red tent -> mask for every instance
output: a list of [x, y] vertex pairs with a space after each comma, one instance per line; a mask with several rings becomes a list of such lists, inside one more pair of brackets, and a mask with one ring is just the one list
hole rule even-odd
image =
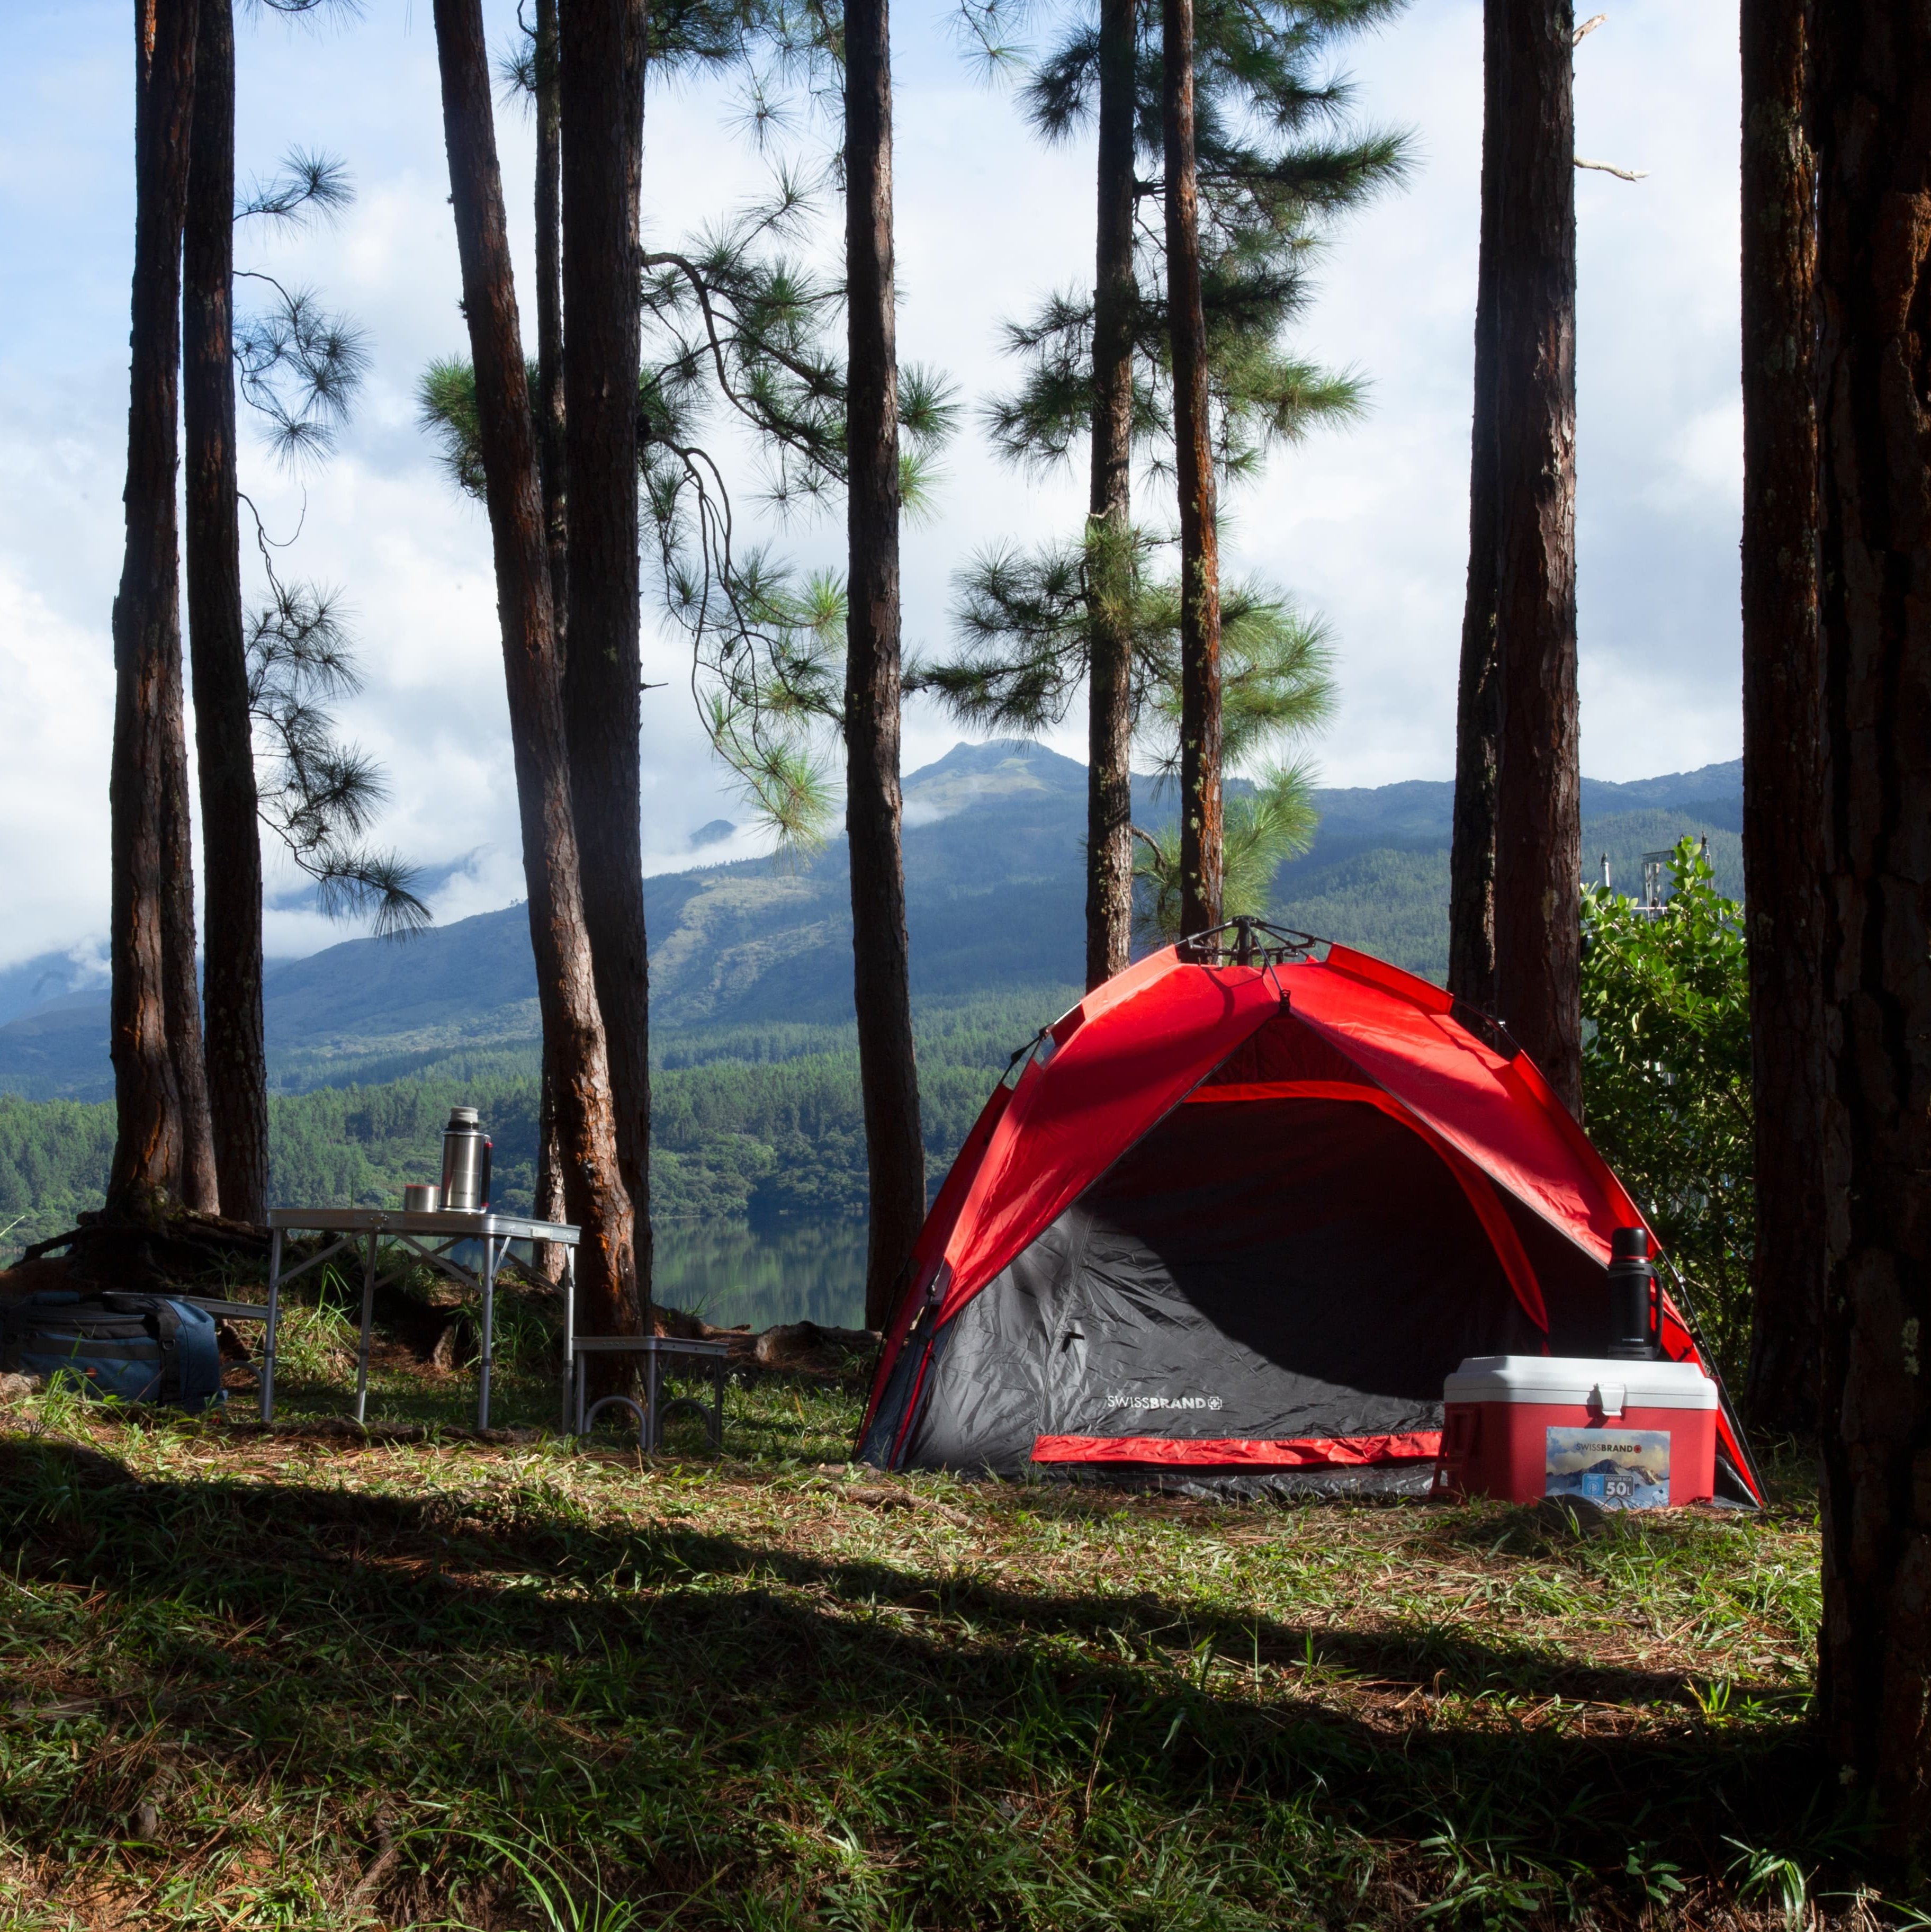
[[[1600, 1356], [1609, 1330], [1606, 1267], [1613, 1229], [1642, 1223], [1637, 1207], [1531, 1063], [1498, 1030], [1429, 983], [1346, 947], [1294, 942], [1255, 952], [1243, 927], [1246, 964], [1192, 944], [1156, 953], [1096, 989], [1040, 1036], [988, 1100], [927, 1218], [890, 1330], [866, 1414], [862, 1454], [875, 1465], [1018, 1472], [1036, 1464], [1348, 1472], [1351, 1486], [1417, 1487], [1438, 1448], [1443, 1379], [1465, 1356], [1506, 1353]], [[1719, 1432], [1740, 1500], [1756, 1486], [1726, 1404]], [[1663, 1348], [1672, 1360], [1702, 1360], [1684, 1319], [1666, 1298]]]

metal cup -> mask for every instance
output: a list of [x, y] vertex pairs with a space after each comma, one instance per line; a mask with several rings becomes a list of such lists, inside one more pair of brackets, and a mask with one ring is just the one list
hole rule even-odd
[[438, 1211], [440, 1202], [440, 1188], [437, 1184], [412, 1184], [405, 1185], [403, 1191], [403, 1208], [406, 1213], [432, 1213]]

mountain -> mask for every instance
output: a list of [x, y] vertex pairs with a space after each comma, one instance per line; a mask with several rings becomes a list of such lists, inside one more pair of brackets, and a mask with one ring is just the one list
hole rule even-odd
[[[1076, 986], [1082, 972], [1085, 767], [1041, 746], [1003, 741], [960, 746], [906, 779], [904, 848], [914, 1000], [924, 1008], [951, 1006], [982, 994]], [[263, 986], [271, 1069], [283, 1090], [397, 1075], [433, 1056], [468, 1049], [532, 1046], [538, 1028], [526, 911], [520, 904], [400, 940], [356, 940], [268, 968]], [[655, 1036], [673, 1045], [730, 1029], [849, 1024], [852, 1013], [848, 860], [841, 838], [813, 855], [703, 866], [646, 880]], [[1450, 784], [1414, 782], [1318, 793], [1321, 826], [1312, 849], [1277, 875], [1275, 916], [1282, 922], [1355, 944], [1439, 979], [1444, 974]], [[1587, 875], [1606, 853], [1618, 886], [1636, 884], [1643, 852], [1706, 834], [1720, 884], [1741, 896], [1741, 764], [1735, 762], [1627, 784], [1583, 782]], [[0, 1090], [94, 1099], [111, 1094], [103, 989], [73, 987], [87, 968], [68, 955], [49, 955], [0, 975], [0, 1011], [39, 986], [0, 1028]], [[1151, 826], [1172, 816], [1171, 789], [1135, 778], [1135, 820]]]

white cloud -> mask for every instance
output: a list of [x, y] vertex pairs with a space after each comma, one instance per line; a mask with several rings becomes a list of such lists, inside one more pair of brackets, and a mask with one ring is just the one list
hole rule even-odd
[[10, 962], [105, 928], [104, 909], [85, 887], [105, 866], [109, 831], [107, 778], [115, 700], [111, 658], [104, 632], [91, 634], [64, 617], [7, 568], [0, 568], [0, 848], [8, 854], [7, 922], [0, 956]]
[[[244, 177], [296, 143], [341, 153], [357, 178], [358, 199], [339, 226], [292, 237], [244, 231], [243, 261], [310, 283], [367, 327], [373, 360], [367, 392], [340, 458], [306, 480], [282, 476], [250, 446], [246, 484], [274, 535], [301, 534], [278, 568], [340, 586], [353, 613], [367, 682], [341, 722], [387, 767], [394, 792], [380, 839], [431, 867], [464, 861], [436, 895], [443, 918], [520, 896], [517, 835], [485, 522], [449, 490], [415, 422], [414, 383], [429, 358], [464, 347], [428, 8], [375, 10], [352, 28], [316, 34], [265, 18], [242, 27], [239, 142]], [[1579, 182], [1581, 584], [1586, 770], [1621, 778], [1736, 753], [1736, 32], [1733, 11], [1628, 0], [1579, 54], [1579, 144], [1585, 153], [1651, 170], [1636, 186], [1587, 175]], [[10, 14], [10, 62], [21, 89], [0, 149], [0, 646], [9, 679], [0, 785], [12, 914], [0, 958], [61, 946], [105, 926], [109, 605], [119, 570], [131, 188], [131, 56], [124, 8], [111, 0], [27, 0]], [[1290, 452], [1230, 505], [1229, 567], [1265, 572], [1327, 617], [1336, 638], [1343, 707], [1318, 758], [1335, 784], [1447, 775], [1466, 545], [1468, 388], [1480, 121], [1478, 0], [1435, 0], [1347, 55], [1369, 116], [1417, 130], [1416, 181], [1351, 223], [1327, 258], [1302, 344], [1370, 378], [1375, 410], [1364, 428]], [[949, 370], [970, 405], [1010, 378], [998, 352], [998, 323], [1091, 274], [1089, 146], [1040, 148], [1009, 96], [967, 76], [937, 14], [897, 20], [901, 356]], [[968, 413], [935, 518], [904, 538], [907, 643], [944, 642], [952, 572], [979, 547], [1077, 529], [1084, 476], [1018, 477], [993, 460]], [[645, 844], [654, 868], [688, 865], [694, 828], [748, 815], [711, 758], [691, 709], [680, 640], [647, 623], [645, 766]], [[723, 95], [703, 82], [652, 94], [647, 127], [646, 218], [661, 236], [728, 213], [763, 182]], [[499, 113], [515, 248], [528, 274], [529, 130], [514, 110]], [[941, 754], [959, 734], [933, 706], [915, 703], [904, 724], [907, 769]], [[343, 935], [311, 914], [276, 910], [268, 921], [271, 950], [302, 950]], [[835, 562], [843, 532], [838, 514], [783, 537], [807, 561]], [[493, 38], [508, 40], [514, 7], [489, 0]], [[1082, 755], [1077, 723], [1054, 742]]]

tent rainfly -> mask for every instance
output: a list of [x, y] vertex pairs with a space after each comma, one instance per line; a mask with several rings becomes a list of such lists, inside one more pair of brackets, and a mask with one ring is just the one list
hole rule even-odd
[[[1633, 1200], [1531, 1061], [1494, 1025], [1432, 984], [1357, 952], [1240, 922], [1239, 943], [1223, 949], [1214, 935], [1154, 954], [1090, 993], [1019, 1055], [973, 1128], [925, 1222], [889, 1331], [863, 1427], [862, 1455], [876, 1466], [1017, 1474], [1039, 1465], [1256, 1475], [1312, 1486], [1424, 1488], [1439, 1445], [1444, 1380], [1465, 1357], [1505, 1354], [1600, 1357], [1609, 1330], [1607, 1265], [1615, 1228], [1645, 1224]], [[1762, 1500], [1727, 1402], [1719, 1414], [1720, 1492]], [[1666, 1296], [1662, 1348], [1671, 1360], [1703, 1362], [1682, 1312]]]

